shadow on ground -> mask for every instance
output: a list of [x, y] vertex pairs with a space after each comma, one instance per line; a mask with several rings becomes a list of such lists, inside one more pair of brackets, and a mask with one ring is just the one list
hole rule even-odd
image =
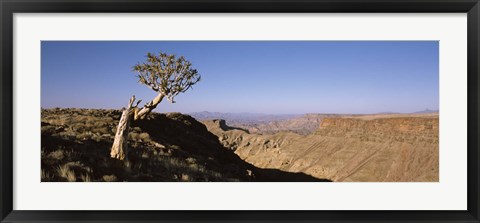
[[332, 182], [331, 180], [325, 179], [320, 179], [304, 173], [296, 173], [288, 172], [276, 169], [264, 169], [255, 167], [257, 176], [256, 181], [261, 182]]

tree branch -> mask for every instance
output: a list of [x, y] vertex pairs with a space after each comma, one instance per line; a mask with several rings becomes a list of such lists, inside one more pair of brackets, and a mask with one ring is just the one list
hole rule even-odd
[[153, 100], [145, 104], [142, 109], [135, 109], [134, 116], [134, 120], [142, 119], [146, 117], [153, 109], [155, 109], [158, 104], [163, 100], [165, 94], [159, 93]]

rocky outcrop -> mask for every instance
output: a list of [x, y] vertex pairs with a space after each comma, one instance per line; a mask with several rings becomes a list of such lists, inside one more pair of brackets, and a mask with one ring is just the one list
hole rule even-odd
[[300, 135], [294, 133], [288, 132], [283, 132], [272, 135], [251, 134], [246, 130], [238, 128], [231, 127], [227, 127], [224, 120], [212, 120], [210, 121], [203, 121], [202, 123], [207, 127], [209, 131], [215, 134], [219, 139], [219, 140], [225, 147], [235, 151], [239, 148], [246, 148], [271, 149], [275, 149], [289, 143]]
[[438, 144], [439, 120], [438, 118], [424, 117], [391, 117], [387, 118], [368, 119], [354, 118], [326, 118], [322, 123], [319, 129], [313, 134], [320, 136], [351, 138], [357, 138], [363, 141], [381, 142], [387, 140], [416, 143], [425, 142], [427, 143]]

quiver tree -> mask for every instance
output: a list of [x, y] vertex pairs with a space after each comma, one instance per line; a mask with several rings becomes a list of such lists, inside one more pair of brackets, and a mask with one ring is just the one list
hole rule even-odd
[[129, 126], [132, 121], [145, 118], [164, 98], [175, 104], [174, 98], [180, 93], [184, 93], [200, 80], [200, 76], [197, 70], [192, 68], [192, 64], [182, 56], [176, 58], [176, 55], [168, 55], [164, 53], [160, 53], [156, 55], [148, 53], [146, 62], [137, 64], [133, 67], [133, 71], [136, 72], [140, 83], [145, 85], [154, 91], [158, 93], [156, 97], [141, 108], [137, 107], [142, 100], [137, 101], [136, 105], [133, 105], [135, 101], [135, 96], [132, 96], [127, 106], [123, 111], [118, 125], [117, 130], [110, 154], [112, 158], [116, 158], [122, 160], [126, 159], [127, 149], [127, 142], [129, 130]]

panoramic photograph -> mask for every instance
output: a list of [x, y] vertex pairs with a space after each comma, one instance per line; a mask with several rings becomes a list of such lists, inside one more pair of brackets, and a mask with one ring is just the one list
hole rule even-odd
[[41, 41], [41, 182], [439, 182], [439, 41]]

